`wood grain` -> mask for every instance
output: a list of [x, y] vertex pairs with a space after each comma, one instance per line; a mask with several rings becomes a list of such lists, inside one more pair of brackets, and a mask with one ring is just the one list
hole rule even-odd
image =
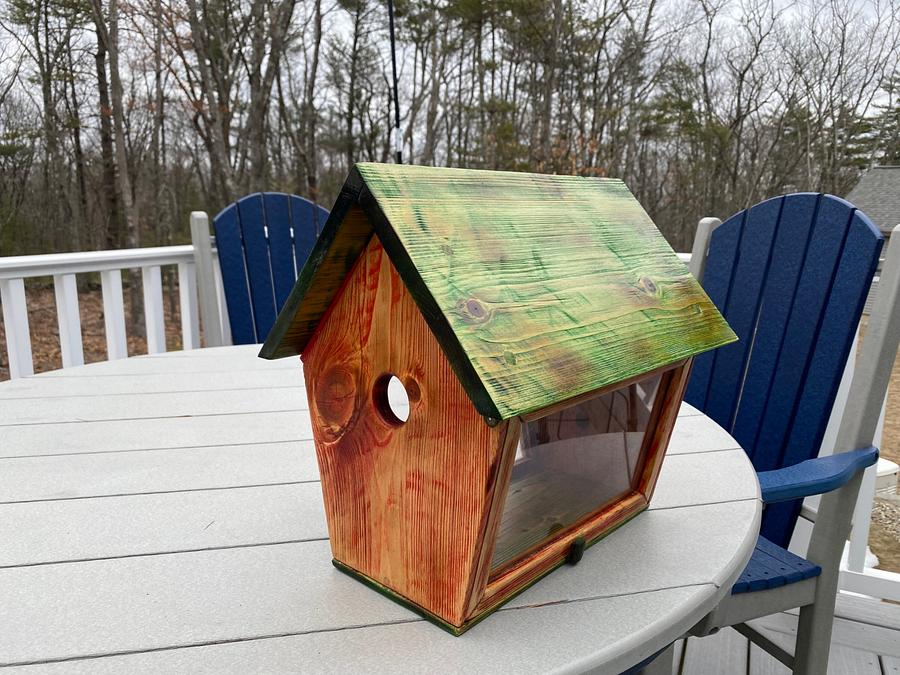
[[[347, 283], [302, 355], [320, 469], [333, 558], [452, 624], [462, 625], [467, 611], [498, 478], [502, 448], [509, 423], [489, 427], [474, 408], [377, 238], [373, 238], [349, 276]], [[373, 395], [378, 379], [390, 372], [404, 383], [410, 400], [409, 420], [401, 424], [383, 416]]]
[[[596, 541], [647, 506], [677, 413], [691, 355], [734, 337], [625, 188], [618, 181], [583, 182], [578, 179], [478, 172], [486, 186], [459, 172], [408, 172], [399, 177], [383, 167], [358, 167], [357, 191], [345, 187], [343, 205], [335, 209], [319, 243], [262, 353], [272, 357], [301, 345], [333, 555], [343, 568], [461, 631], [563, 562], [575, 538]], [[630, 486], [610, 493], [606, 504], [581, 502], [553, 505], [572, 514], [554, 537], [532, 535], [533, 543], [493, 564], [522, 424], [650, 377], [662, 376]], [[391, 374], [403, 382], [411, 402], [406, 423], [390, 412], [385, 393]], [[562, 240], [542, 220], [571, 202], [583, 216], [561, 218]], [[532, 218], [501, 198], [504, 190], [518, 195], [539, 218]], [[468, 199], [498, 227], [490, 232], [464, 208]], [[434, 199], [421, 201], [390, 192], [433, 187]], [[525, 511], [550, 507], [531, 500], [518, 506]], [[541, 195], [555, 207], [549, 211], [539, 204]], [[464, 214], [451, 223], [453, 208]], [[514, 223], [507, 211], [521, 215]]]
[[[646, 507], [679, 406], [687, 365], [683, 360], [666, 370], [647, 377], [661, 377], [635, 474], [634, 487], [607, 504], [569, 504], [581, 516], [555, 538], [522, 552], [500, 570], [491, 567], [516, 455], [522, 419], [516, 417], [491, 428], [472, 405], [443, 352], [377, 237], [372, 237], [302, 355], [333, 556], [340, 566], [461, 632], [560, 564], [577, 536], [594, 542]], [[389, 375], [399, 377], [411, 401], [408, 421], [400, 423], [381, 398]], [[608, 395], [611, 387], [594, 393]]]
[[[345, 190], [327, 226], [334, 229], [353, 200], [359, 201], [477, 409], [485, 416], [504, 419], [539, 410], [553, 404], [644, 373], [733, 341], [735, 336], [623, 183], [619, 180], [360, 163], [349, 181], [363, 183], [357, 192]], [[349, 270], [348, 256], [335, 256], [334, 272], [313, 281], [310, 273], [302, 293], [296, 288], [263, 351], [264, 356], [286, 355], [302, 350], [325, 310], [319, 299], [332, 296], [340, 282], [339, 261]], [[308, 304], [302, 296], [315, 293], [317, 301]]]

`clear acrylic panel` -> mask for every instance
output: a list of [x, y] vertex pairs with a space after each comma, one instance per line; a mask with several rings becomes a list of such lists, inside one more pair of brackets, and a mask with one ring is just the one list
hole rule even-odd
[[649, 378], [588, 400], [523, 425], [492, 561], [492, 569], [496, 571], [590, 515], [634, 491], [640, 476], [641, 450], [662, 376], [656, 375]]

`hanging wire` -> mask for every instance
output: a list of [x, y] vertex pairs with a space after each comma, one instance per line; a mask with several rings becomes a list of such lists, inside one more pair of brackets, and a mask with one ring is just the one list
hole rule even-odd
[[396, 58], [394, 11], [393, 0], [388, 0], [389, 25], [391, 49], [391, 53], [393, 80], [393, 98], [395, 118], [394, 139], [395, 158], [397, 164], [402, 164], [402, 146], [400, 126], [400, 118], [397, 67]]

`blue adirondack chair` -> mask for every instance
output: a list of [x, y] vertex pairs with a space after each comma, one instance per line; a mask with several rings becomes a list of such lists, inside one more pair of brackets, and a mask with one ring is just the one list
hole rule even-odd
[[226, 207], [214, 218], [213, 223], [233, 344], [251, 344], [264, 341], [293, 286], [329, 214], [327, 210], [302, 197], [281, 193], [268, 192], [251, 194]]
[[[750, 562], [724, 602], [693, 631], [702, 636], [722, 626], [732, 626], [800, 673], [823, 673], [827, 663], [839, 561], [863, 469], [877, 461], [877, 449], [870, 447], [888, 377], [896, 349], [897, 329], [883, 330], [897, 298], [881, 298], [873, 316], [863, 349], [870, 349], [851, 386], [851, 403], [838, 434], [838, 446], [833, 456], [817, 458], [884, 239], [868, 218], [847, 202], [832, 196], [805, 193], [770, 199], [731, 217], [712, 232], [698, 232], [692, 267], [709, 295], [741, 340], [696, 359], [685, 399], [725, 428], [745, 449], [758, 472], [765, 507], [759, 541]], [[795, 656], [779, 649], [742, 622], [797, 606], [802, 609]], [[787, 551], [804, 496], [834, 492], [823, 498], [806, 560]]]

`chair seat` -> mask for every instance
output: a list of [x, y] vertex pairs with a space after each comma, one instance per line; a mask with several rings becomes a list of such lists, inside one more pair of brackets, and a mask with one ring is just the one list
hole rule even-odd
[[821, 567], [810, 562], [780, 547], [760, 536], [751, 558], [732, 590], [732, 595], [775, 588], [821, 575]]

